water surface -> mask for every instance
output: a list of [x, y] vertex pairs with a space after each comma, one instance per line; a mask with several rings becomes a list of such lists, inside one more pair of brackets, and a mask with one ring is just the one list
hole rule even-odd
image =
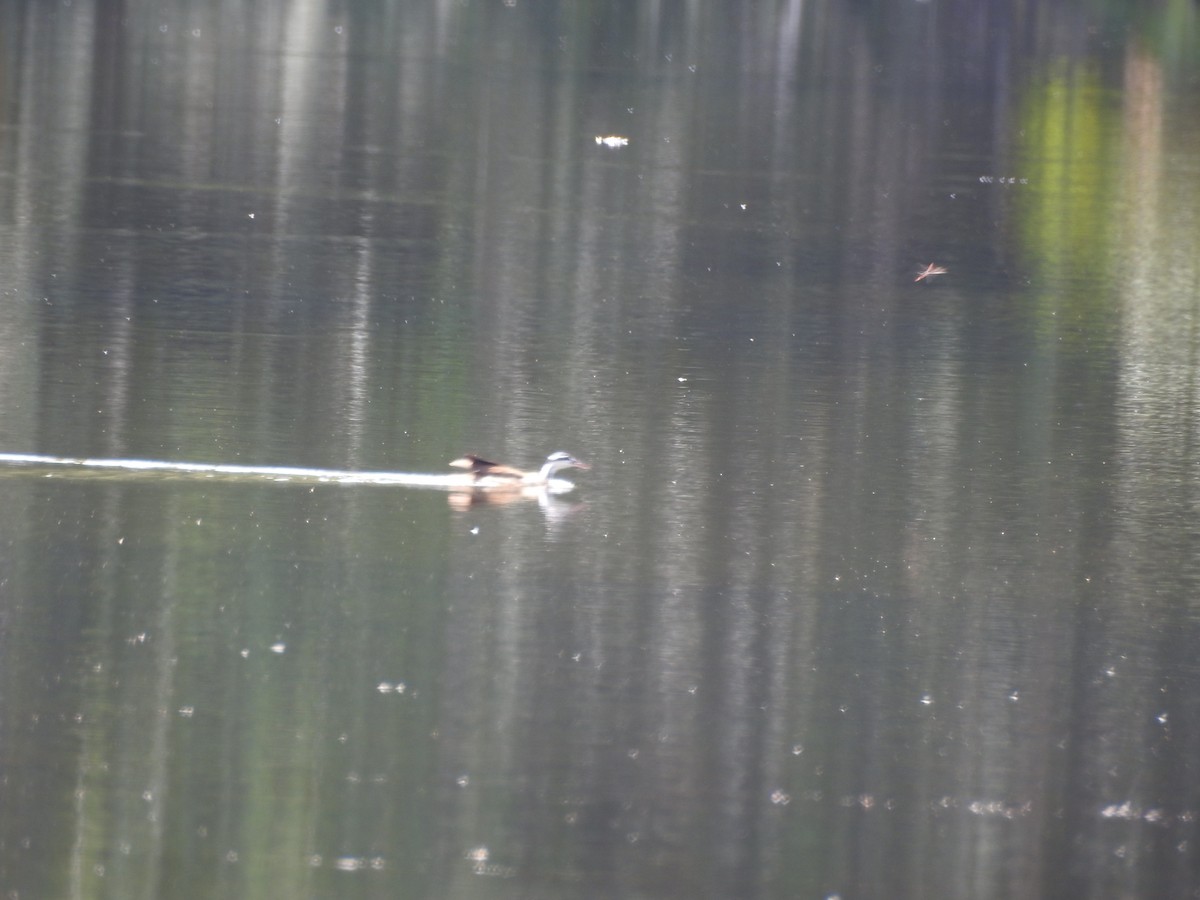
[[[0, 469], [0, 886], [13, 896], [564, 897], [1186, 897], [1197, 889], [1198, 702], [1197, 269], [1198, 16], [1186, 3], [1129, 15], [1083, 2], [1024, 12], [992, 4], [914, 3], [886, 11], [834, 2], [580, 10], [536, 3], [373, 9], [296, 1], [272, 10], [235, 4], [13, 6], [0, 15], [0, 453], [364, 472], [438, 473], [465, 451], [532, 467], [560, 447], [593, 463], [569, 495], [498, 503], [396, 485]], [[948, 273], [915, 283], [931, 261]]]

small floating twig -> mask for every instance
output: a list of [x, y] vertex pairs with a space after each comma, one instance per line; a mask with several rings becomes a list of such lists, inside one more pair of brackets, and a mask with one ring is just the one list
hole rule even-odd
[[931, 262], [925, 269], [918, 274], [914, 281], [919, 282], [926, 278], [938, 275], [947, 274], [947, 269], [943, 267], [938, 266]]

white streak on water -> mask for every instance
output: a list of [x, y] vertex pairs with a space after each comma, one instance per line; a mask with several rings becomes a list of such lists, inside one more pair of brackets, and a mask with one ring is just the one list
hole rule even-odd
[[[94, 473], [115, 472], [236, 479], [329, 483], [359, 485], [386, 485], [456, 490], [481, 490], [470, 473], [435, 474], [380, 471], [355, 471], [294, 467], [199, 463], [136, 459], [75, 458], [32, 454], [0, 453], [0, 465], [34, 469], [71, 470], [76, 476]], [[573, 489], [573, 483], [560, 479], [551, 479], [546, 486], [546, 492], [552, 494], [564, 493]], [[53, 471], [40, 474], [53, 475]]]

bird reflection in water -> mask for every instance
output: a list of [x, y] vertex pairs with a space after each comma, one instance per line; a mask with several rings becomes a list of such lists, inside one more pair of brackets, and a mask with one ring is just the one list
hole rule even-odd
[[511, 466], [494, 463], [472, 453], [451, 461], [450, 466], [467, 470], [472, 476], [471, 482], [450, 492], [448, 501], [452, 509], [464, 510], [479, 506], [503, 506], [519, 501], [535, 500], [548, 518], [561, 518], [582, 507], [583, 503], [570, 503], [560, 499], [556, 495], [570, 491], [573, 486], [554, 477], [558, 471], [568, 468], [586, 470], [591, 467], [561, 450], [550, 454], [538, 471], [524, 471]]

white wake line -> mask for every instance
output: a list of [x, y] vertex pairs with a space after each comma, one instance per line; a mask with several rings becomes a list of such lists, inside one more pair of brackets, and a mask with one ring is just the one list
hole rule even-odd
[[[84, 474], [86, 470], [113, 471], [132, 473], [158, 473], [172, 475], [346, 484], [387, 485], [455, 490], [478, 489], [474, 476], [468, 473], [433, 474], [377, 471], [352, 471], [310, 468], [181, 462], [135, 459], [76, 458], [30, 454], [0, 453], [0, 465], [62, 468], [78, 470], [75, 474]], [[545, 487], [546, 493], [557, 494], [573, 490], [574, 484], [562, 479], [550, 479]]]

